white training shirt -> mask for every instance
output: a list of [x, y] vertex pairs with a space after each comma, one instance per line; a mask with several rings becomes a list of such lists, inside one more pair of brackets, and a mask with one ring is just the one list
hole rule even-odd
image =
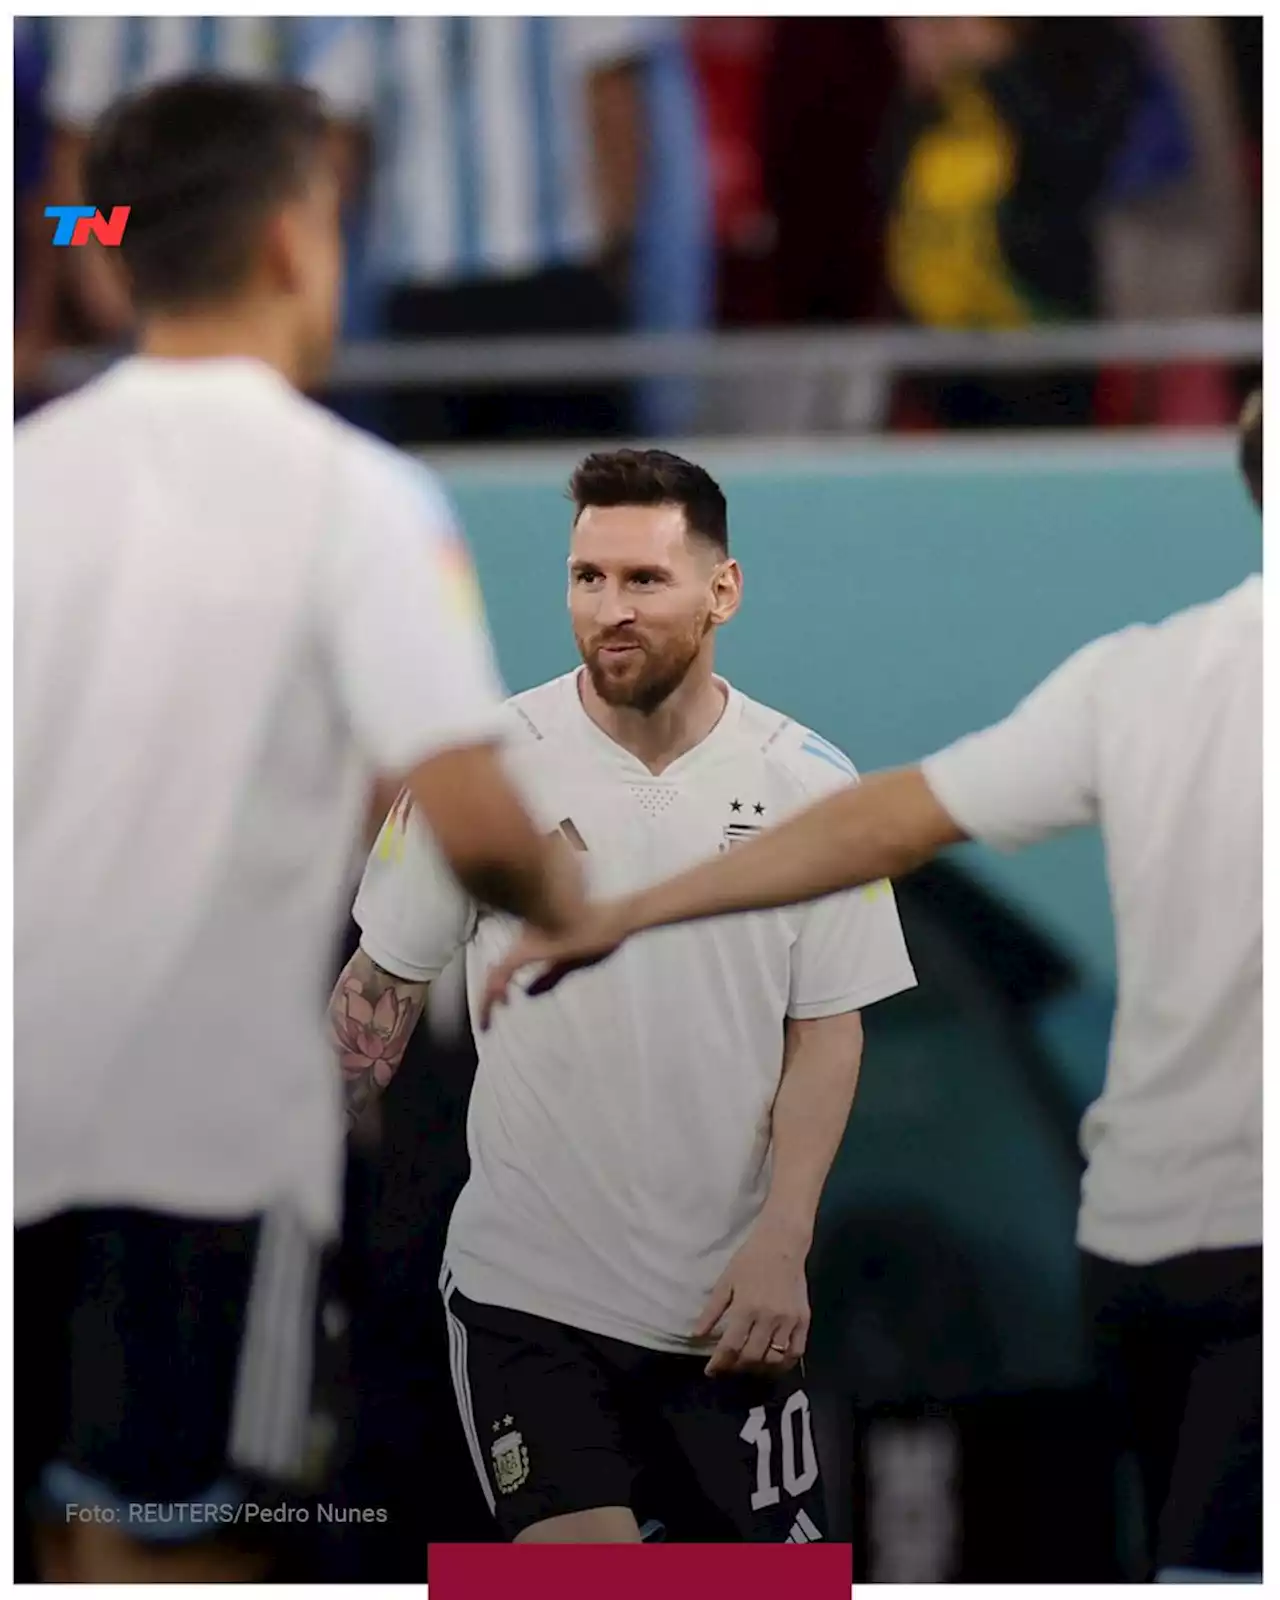
[[[890, 886], [882, 884], [810, 905], [660, 930], [632, 940], [610, 960], [534, 1000], [517, 995], [478, 1039], [479, 1066], [468, 1119], [472, 1173], [451, 1220], [445, 1260], [464, 1296], [656, 1349], [684, 1352], [710, 1291], [760, 1211], [770, 1183], [770, 1110], [780, 1081], [785, 1020], [853, 1012], [915, 985]], [[670, 876], [857, 777], [845, 756], [806, 729], [730, 689], [722, 719], [705, 739], [656, 777], [587, 717], [574, 672], [516, 697], [510, 704], [512, 771], [539, 823], [577, 849], [594, 897], [618, 895]], [[378, 965], [407, 980], [432, 980], [464, 941], [472, 1013], [488, 969], [508, 948], [515, 927], [507, 917], [480, 919], [442, 867], [425, 830], [411, 811], [406, 825], [394, 812], [370, 857], [355, 909], [365, 951]]]
[[1118, 1003], [1103, 1094], [1084, 1119], [1081, 1143], [1088, 1162], [1079, 1227], [1082, 1248], [1122, 1262], [1144, 1263], [1195, 1250], [1257, 1244], [1262, 1234], [1262, 586], [1257, 576], [1215, 602], [1189, 609], [1157, 625], [1131, 628], [1088, 645], [1045, 681], [1006, 721], [961, 741], [924, 763], [925, 776], [941, 803], [966, 833], [1010, 850], [1063, 830], [1099, 822], [1104, 837], [1117, 937]]
[[175, 361], [135, 358], [21, 424], [16, 434], [15, 783], [15, 1149], [17, 1221], [27, 1223], [71, 1205], [134, 1205], [183, 1214], [239, 1216], [282, 1202], [323, 1233], [337, 1224], [342, 1131], [340, 1075], [324, 1031], [324, 1011], [372, 772], [401, 774], [438, 749], [491, 737], [503, 704], [465, 553], [435, 482], [419, 467], [297, 395], [277, 373], [251, 360]]

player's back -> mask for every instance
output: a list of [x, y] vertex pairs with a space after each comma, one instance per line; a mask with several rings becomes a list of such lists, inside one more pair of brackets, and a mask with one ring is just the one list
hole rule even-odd
[[331, 1183], [315, 1169], [313, 1151], [329, 1139], [338, 1156], [337, 1088], [320, 1036], [321, 990], [367, 775], [343, 712], [320, 618], [333, 580], [331, 533], [352, 490], [352, 460], [375, 448], [300, 397], [268, 368], [252, 361], [168, 362], [136, 358], [21, 426], [16, 442], [15, 959], [19, 1219], [78, 1198], [169, 1206], [182, 1194], [192, 1209], [230, 1215], [272, 1197], [256, 1192], [274, 1185], [326, 1226]]
[[[1119, 994], [1106, 1093], [1085, 1121], [1085, 1143], [1095, 1156], [1086, 1184], [1084, 1226], [1095, 1247], [1120, 1249], [1112, 1224], [1126, 1218], [1125, 1243], [1146, 1222], [1155, 1249], [1182, 1224], [1205, 1244], [1234, 1244], [1261, 1220], [1262, 736], [1262, 581], [1255, 577], [1219, 600], [1175, 615], [1156, 628], [1133, 628], [1102, 642], [1097, 685], [1096, 766], [1099, 813], [1106, 845], [1116, 926]], [[1136, 1194], [1158, 1198], [1138, 1214]]]

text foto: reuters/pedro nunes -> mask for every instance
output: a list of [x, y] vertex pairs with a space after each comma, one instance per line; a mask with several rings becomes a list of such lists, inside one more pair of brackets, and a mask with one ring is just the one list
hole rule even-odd
[[313, 1520], [319, 1523], [387, 1523], [390, 1516], [385, 1508], [343, 1506], [323, 1502], [313, 1507], [290, 1505], [259, 1505], [252, 1502], [159, 1504], [142, 1502], [111, 1506], [68, 1504], [65, 1510], [66, 1520], [123, 1526], [160, 1525], [215, 1525], [219, 1526], [288, 1523], [307, 1523]]

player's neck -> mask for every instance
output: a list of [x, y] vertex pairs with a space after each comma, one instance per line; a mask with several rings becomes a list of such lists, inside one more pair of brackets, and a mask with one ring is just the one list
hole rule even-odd
[[299, 384], [301, 376], [293, 339], [280, 320], [265, 307], [230, 311], [216, 310], [178, 315], [156, 315], [148, 319], [139, 342], [140, 354], [166, 360], [208, 360], [239, 358], [258, 360], [282, 374], [290, 383]]
[[579, 692], [586, 714], [612, 739], [646, 765], [656, 776], [709, 735], [723, 715], [727, 702], [725, 686], [715, 678], [710, 656], [696, 662], [677, 689], [655, 710], [647, 714], [628, 707], [612, 706], [599, 697], [587, 672], [579, 673]]

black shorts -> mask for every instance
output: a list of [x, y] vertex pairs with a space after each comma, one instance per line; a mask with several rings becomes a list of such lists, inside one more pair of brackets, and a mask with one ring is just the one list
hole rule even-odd
[[125, 1208], [74, 1210], [17, 1230], [15, 1238], [15, 1413], [19, 1511], [60, 1524], [75, 1520], [107, 1522], [141, 1541], [172, 1542], [254, 1529], [264, 1507], [307, 1484], [324, 1454], [324, 1425], [312, 1409], [321, 1251], [299, 1221], [284, 1212], [230, 1221], [197, 1220]]
[[1097, 1373], [1113, 1402], [1120, 1446], [1134, 1452], [1141, 1471], [1147, 1538], [1148, 1576], [1177, 1569], [1237, 1575], [1262, 1573], [1262, 1250], [1258, 1247], [1205, 1251], [1138, 1267], [1084, 1255], [1084, 1297]]
[[814, 1426], [801, 1367], [781, 1376], [705, 1376], [705, 1358], [657, 1352], [515, 1311], [469, 1301], [456, 1290], [446, 1272], [443, 1282], [454, 1385], [475, 1468], [505, 1538], [548, 1518], [609, 1506], [631, 1507], [639, 1524], [669, 1541], [711, 1543], [807, 1543], [828, 1536]]

